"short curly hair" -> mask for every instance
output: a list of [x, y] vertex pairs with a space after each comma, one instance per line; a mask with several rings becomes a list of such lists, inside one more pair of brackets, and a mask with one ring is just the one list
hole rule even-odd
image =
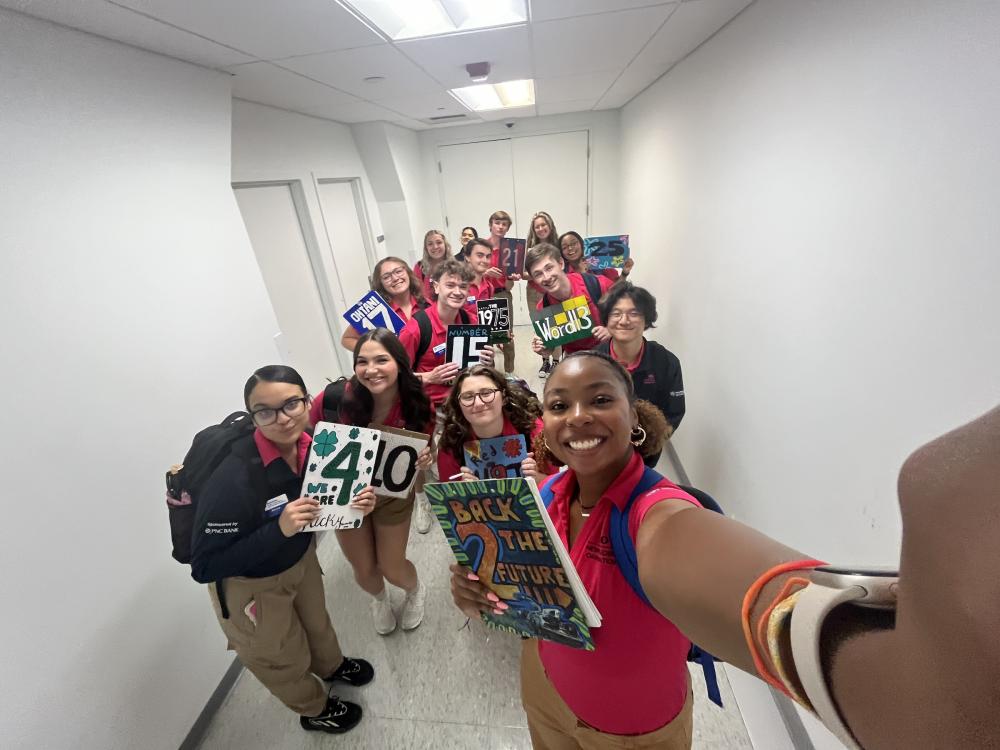
[[490, 379], [499, 390], [503, 401], [503, 412], [513, 425], [525, 438], [530, 451], [531, 435], [542, 412], [541, 405], [533, 395], [516, 383], [507, 380], [505, 376], [494, 368], [484, 365], [474, 365], [459, 374], [449, 395], [443, 405], [444, 427], [439, 443], [439, 450], [449, 453], [462, 465], [464, 461], [463, 450], [465, 442], [476, 438], [461, 409], [459, 398], [462, 383], [469, 377], [480, 376]]
[[[546, 389], [556, 371], [566, 361], [581, 357], [591, 357], [599, 360], [607, 365], [624, 386], [629, 403], [636, 409], [639, 425], [645, 432], [645, 439], [636, 448], [643, 457], [653, 456], [660, 452], [673, 431], [660, 409], [648, 401], [636, 398], [632, 379], [625, 367], [605, 353], [594, 350], [580, 350], [572, 353], [563, 358], [552, 370], [546, 383]], [[535, 459], [540, 463], [544, 461], [551, 466], [559, 466], [563, 463], [552, 454], [544, 440], [539, 438], [535, 443]]]

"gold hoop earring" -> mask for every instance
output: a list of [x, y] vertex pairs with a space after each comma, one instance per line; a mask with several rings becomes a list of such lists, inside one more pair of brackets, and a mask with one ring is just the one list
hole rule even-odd
[[640, 424], [632, 428], [630, 437], [632, 445], [638, 447], [644, 443], [647, 437], [647, 434], [644, 428]]

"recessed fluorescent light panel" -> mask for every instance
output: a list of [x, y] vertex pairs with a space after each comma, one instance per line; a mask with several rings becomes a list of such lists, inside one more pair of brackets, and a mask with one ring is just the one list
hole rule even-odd
[[491, 84], [483, 84], [453, 89], [449, 91], [467, 107], [475, 111], [485, 111], [528, 106], [533, 105], [535, 100], [533, 80], [527, 79]]
[[343, 4], [349, 6], [392, 39], [399, 40], [433, 36], [457, 32], [526, 23], [525, 0], [340, 0]]

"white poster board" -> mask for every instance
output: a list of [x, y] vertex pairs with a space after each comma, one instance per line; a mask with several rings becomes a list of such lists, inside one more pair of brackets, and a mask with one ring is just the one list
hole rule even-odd
[[407, 497], [418, 475], [417, 460], [419, 453], [429, 443], [430, 435], [379, 425], [380, 437], [372, 483], [378, 497]]
[[372, 482], [376, 456], [381, 434], [376, 430], [327, 422], [319, 422], [315, 427], [301, 494], [319, 500], [321, 507], [320, 515], [305, 528], [306, 532], [323, 530], [357, 528], [361, 526], [364, 514], [348, 506], [353, 497]]

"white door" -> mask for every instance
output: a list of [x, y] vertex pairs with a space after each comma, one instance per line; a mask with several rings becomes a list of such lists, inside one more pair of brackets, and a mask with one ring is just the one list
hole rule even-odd
[[438, 153], [440, 166], [441, 192], [446, 224], [444, 230], [456, 253], [461, 229], [465, 226], [474, 226], [482, 238], [489, 234], [488, 217], [499, 209], [509, 213], [514, 221], [509, 237], [525, 237], [516, 233], [517, 224], [511, 143], [510, 138], [482, 142], [440, 146]]
[[291, 184], [234, 185], [234, 192], [276, 316], [281, 329], [280, 343], [288, 363], [302, 374], [311, 393], [322, 389], [326, 378], [337, 378], [342, 372], [335, 348], [339, 339], [339, 330], [334, 337], [312, 269], [302, 223], [304, 214], [298, 209]]
[[316, 183], [327, 237], [332, 254], [329, 263], [324, 264], [329, 288], [336, 291], [344, 310], [354, 305], [370, 288], [369, 281], [375, 262], [362, 206], [359, 200], [359, 187], [354, 180], [320, 180]]
[[588, 233], [588, 131], [571, 132], [513, 138], [512, 143], [512, 159], [515, 190], [515, 203], [519, 222], [516, 226], [517, 237], [526, 237], [530, 229], [529, 222], [535, 213], [543, 210], [551, 216], [559, 233], [574, 230], [586, 237]]

